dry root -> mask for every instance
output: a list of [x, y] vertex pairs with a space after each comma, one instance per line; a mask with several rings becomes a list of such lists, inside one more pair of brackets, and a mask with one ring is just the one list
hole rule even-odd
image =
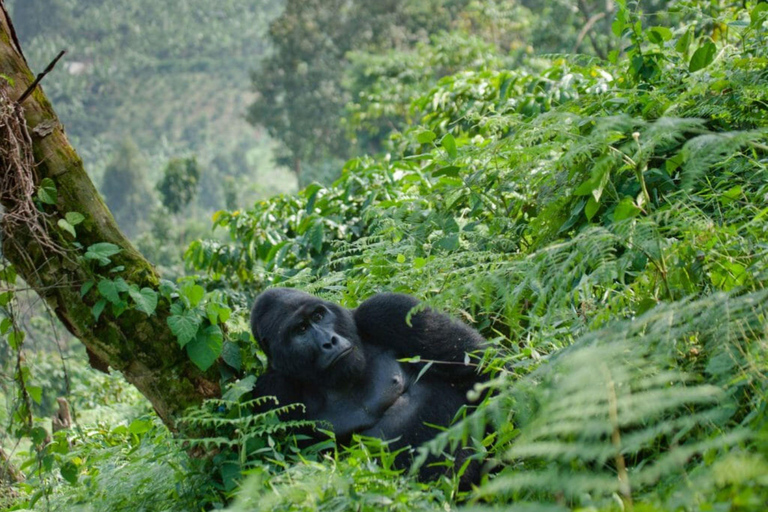
[[4, 239], [8, 240], [14, 232], [21, 230], [27, 231], [35, 242], [46, 249], [60, 254], [63, 250], [49, 235], [44, 215], [37, 207], [34, 201], [37, 179], [32, 148], [32, 140], [27, 127], [22, 108], [8, 96], [8, 87], [4, 82], [4, 78], [0, 76], [0, 174], [0, 202], [4, 208], [0, 227]]

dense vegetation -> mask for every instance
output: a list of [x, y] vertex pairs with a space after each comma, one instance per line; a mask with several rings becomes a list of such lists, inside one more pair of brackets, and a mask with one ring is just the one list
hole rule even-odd
[[[352, 92], [332, 129], [345, 134], [358, 152], [332, 184], [312, 183], [296, 194], [275, 196], [246, 209], [218, 211], [213, 220], [219, 239], [192, 241], [184, 257], [191, 277], [162, 285], [156, 294], [176, 302], [174, 331], [181, 344], [207, 346], [187, 351], [196, 365], [208, 367], [219, 357], [224, 396], [188, 413], [181, 439], [171, 436], [143, 402], [117, 376], [97, 376], [83, 368], [56, 375], [62, 365], [57, 354], [38, 355], [24, 346], [13, 321], [24, 299], [4, 300], [2, 368], [33, 360], [0, 390], [5, 401], [0, 420], [25, 442], [11, 457], [28, 476], [9, 503], [18, 510], [193, 510], [213, 508], [295, 510], [445, 510], [451, 508], [522, 510], [761, 510], [767, 501], [768, 291], [768, 3], [723, 6], [715, 2], [677, 1], [647, 17], [634, 2], [617, 1], [610, 15], [610, 30], [593, 34], [591, 55], [541, 54], [572, 49], [580, 30], [567, 27], [547, 40], [539, 30], [554, 23], [549, 12], [514, 4], [519, 17], [481, 10], [506, 3], [458, 2], [441, 32], [399, 47], [379, 43], [345, 55], [343, 89]], [[460, 420], [415, 452], [417, 461], [461, 443], [474, 449], [489, 471], [482, 484], [463, 494], [449, 478], [423, 485], [392, 467], [393, 457], [378, 440], [362, 439], [343, 451], [330, 442], [301, 451], [275, 413], [253, 414], [248, 392], [265, 361], [247, 331], [247, 308], [257, 291], [278, 284], [303, 288], [351, 308], [378, 291], [407, 292], [474, 325], [493, 343], [475, 362], [490, 375], [490, 393], [473, 415]], [[56, 432], [44, 448], [41, 417], [53, 410], [55, 379], [66, 379], [74, 409], [82, 411], [76, 428]], [[539, 29], [530, 50], [492, 29], [510, 19], [523, 19], [526, 30]], [[174, 176], [193, 176], [194, 159], [170, 161], [163, 183], [186, 190]], [[142, 308], [125, 284], [107, 299], [116, 307]], [[320, 148], [325, 133], [298, 150], [334, 162], [333, 148]], [[19, 414], [18, 400], [35, 401], [36, 416]], [[55, 326], [30, 325], [25, 332], [51, 337]], [[7, 451], [16, 441], [0, 438]]]

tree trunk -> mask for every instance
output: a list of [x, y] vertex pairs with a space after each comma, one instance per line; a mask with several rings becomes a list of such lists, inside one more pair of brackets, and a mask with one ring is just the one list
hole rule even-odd
[[[206, 398], [220, 395], [216, 366], [204, 373], [199, 370], [180, 347], [166, 322], [170, 306], [162, 297], [152, 317], [131, 308], [116, 318], [105, 310], [97, 322], [90, 310], [98, 298], [95, 287], [81, 298], [80, 289], [84, 282], [98, 281], [100, 272], [107, 278], [123, 277], [127, 282], [158, 290], [159, 277], [152, 265], [138, 252], [119, 230], [111, 214], [84, 170], [82, 161], [69, 143], [62, 127], [40, 86], [21, 105], [32, 140], [32, 150], [36, 166], [28, 171], [34, 174], [35, 185], [45, 178], [54, 180], [58, 195], [56, 205], [46, 206], [45, 225], [50, 236], [66, 249], [58, 252], [40, 242], [27, 224], [2, 222], [2, 253], [15, 266], [18, 273], [49, 305], [68, 330], [86, 346], [90, 355], [120, 372], [148, 398], [164, 423], [174, 429], [174, 420], [185, 408]], [[22, 53], [6, 10], [0, 0], [0, 84], [4, 85], [3, 74], [13, 83], [7, 90], [9, 98], [18, 99], [34, 79]], [[84, 248], [96, 243], [109, 242], [122, 248], [122, 252], [112, 257], [113, 264], [125, 266], [123, 271], [113, 274], [80, 257], [84, 249], [77, 249], [56, 223], [68, 212], [80, 212], [86, 219], [77, 226], [77, 241]], [[16, 200], [6, 195], [2, 201], [6, 212], [13, 208]], [[0, 154], [0, 172], [8, 173], [8, 166]]]

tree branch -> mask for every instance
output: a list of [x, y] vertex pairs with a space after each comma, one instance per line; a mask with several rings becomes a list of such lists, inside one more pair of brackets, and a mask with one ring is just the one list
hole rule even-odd
[[22, 103], [34, 90], [41, 81], [48, 73], [52, 71], [57, 63], [63, 56], [67, 52], [63, 49], [48, 65], [43, 72], [37, 75], [37, 76], [33, 82], [22, 95], [17, 101], [17, 103]]

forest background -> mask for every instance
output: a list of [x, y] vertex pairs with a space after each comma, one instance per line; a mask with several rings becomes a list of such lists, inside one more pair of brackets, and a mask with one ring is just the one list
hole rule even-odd
[[[81, 294], [98, 294], [92, 314], [120, 316], [125, 308], [152, 315], [160, 297], [185, 303], [173, 316], [194, 324], [194, 333], [168, 324], [195, 366], [218, 369], [223, 395], [184, 420], [209, 437], [173, 438], [144, 397], [116, 373], [94, 371], [83, 348], [6, 266], [2, 299], [4, 341], [0, 349], [0, 445], [25, 476], [0, 501], [16, 510], [193, 510], [217, 508], [353, 509], [512, 506], [527, 510], [610, 509], [758, 510], [766, 501], [766, 253], [768, 246], [766, 3], [431, 0], [261, 2], [181, 0], [170, 6], [143, 0], [6, 0], [29, 65], [38, 72], [62, 49], [69, 51], [42, 86], [119, 225], [167, 281], [138, 299], [115, 278]], [[475, 325], [494, 345], [479, 362], [492, 376], [492, 394], [474, 415], [441, 434], [426, 450], [442, 451], [460, 442], [471, 445], [487, 464], [489, 476], [467, 495], [449, 479], [424, 486], [391, 469], [391, 458], [371, 439], [330, 456], [297, 449], [273, 415], [248, 415], [247, 390], [265, 363], [246, 330], [247, 306], [258, 291], [277, 283], [308, 289], [350, 307], [379, 290], [408, 292]], [[42, 446], [60, 397], [68, 397], [76, 423]], [[113, 254], [91, 246], [85, 254], [120, 276]], [[57, 226], [77, 239], [81, 219], [68, 216]], [[40, 205], [54, 190], [41, 185]]]

